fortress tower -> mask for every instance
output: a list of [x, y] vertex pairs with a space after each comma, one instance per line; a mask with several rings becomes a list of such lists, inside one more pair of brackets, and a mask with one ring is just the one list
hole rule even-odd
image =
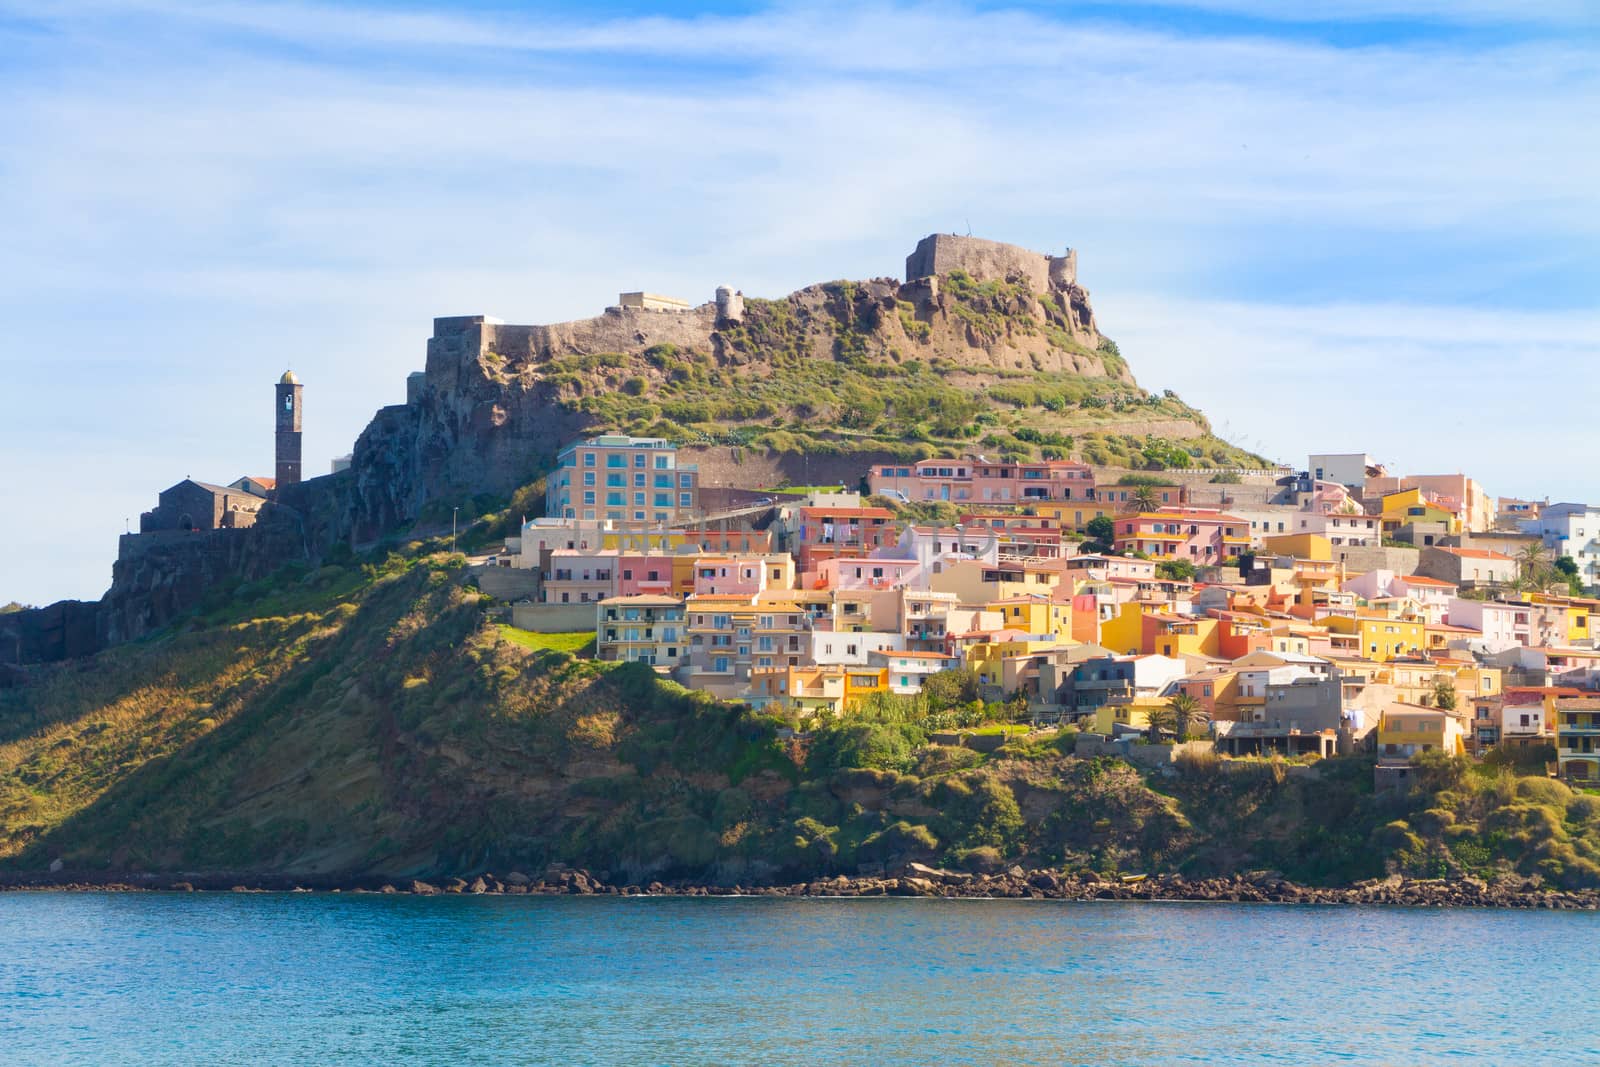
[[285, 486], [300, 483], [302, 474], [302, 396], [303, 386], [292, 371], [285, 371], [276, 386], [275, 424], [276, 428], [276, 489], [281, 491]]

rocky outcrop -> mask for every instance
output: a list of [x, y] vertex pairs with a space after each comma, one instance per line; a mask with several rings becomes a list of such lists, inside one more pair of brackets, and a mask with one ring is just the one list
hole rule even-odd
[[[53, 662], [92, 654], [105, 645], [101, 627], [101, 606], [98, 602], [62, 601], [44, 607], [0, 614], [0, 668], [17, 667], [28, 664]], [[0, 670], [0, 687], [20, 682], [24, 676], [19, 672]]]
[[98, 633], [106, 645], [138, 638], [199, 607], [207, 597], [241, 582], [263, 578], [289, 562], [309, 562], [313, 557], [301, 515], [287, 506], [266, 504], [254, 526], [240, 530], [123, 535], [110, 589], [98, 605]]

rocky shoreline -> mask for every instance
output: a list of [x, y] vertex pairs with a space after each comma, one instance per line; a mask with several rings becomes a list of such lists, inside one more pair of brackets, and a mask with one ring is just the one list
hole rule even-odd
[[1319, 905], [1368, 905], [1576, 910], [1600, 910], [1600, 891], [1551, 889], [1536, 879], [1508, 878], [1489, 883], [1479, 879], [1419, 880], [1397, 876], [1336, 888], [1302, 886], [1284, 879], [1274, 871], [1189, 880], [1178, 874], [1109, 879], [1092, 874], [1013, 868], [996, 874], [970, 874], [911, 864], [895, 875], [839, 876], [789, 884], [753, 886], [676, 883], [613, 884], [582, 870], [555, 869], [535, 878], [516, 872], [427, 881], [416, 879], [323, 879], [317, 878], [126, 874], [114, 877], [64, 873], [0, 875], [0, 891], [165, 892], [273, 892], [375, 894], [428, 896], [479, 895], [706, 897], [751, 896], [825, 898], [900, 897], [1090, 901], [1234, 902]]

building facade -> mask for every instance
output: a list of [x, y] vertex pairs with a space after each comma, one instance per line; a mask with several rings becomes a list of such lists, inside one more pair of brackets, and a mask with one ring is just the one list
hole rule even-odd
[[698, 513], [699, 484], [697, 467], [679, 464], [676, 445], [664, 439], [611, 435], [601, 435], [570, 443], [560, 451], [547, 488], [546, 516], [571, 519], [667, 523], [688, 520]]

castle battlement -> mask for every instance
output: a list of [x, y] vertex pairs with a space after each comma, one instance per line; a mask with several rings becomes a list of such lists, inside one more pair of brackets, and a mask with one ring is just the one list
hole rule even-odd
[[1061, 256], [1047, 255], [1017, 246], [980, 238], [950, 234], [933, 234], [922, 239], [906, 261], [906, 278], [908, 282], [931, 276], [944, 275], [960, 269], [978, 281], [1001, 280], [1014, 276], [1025, 277], [1036, 294], [1070, 288], [1077, 283], [1076, 250], [1069, 249]]

